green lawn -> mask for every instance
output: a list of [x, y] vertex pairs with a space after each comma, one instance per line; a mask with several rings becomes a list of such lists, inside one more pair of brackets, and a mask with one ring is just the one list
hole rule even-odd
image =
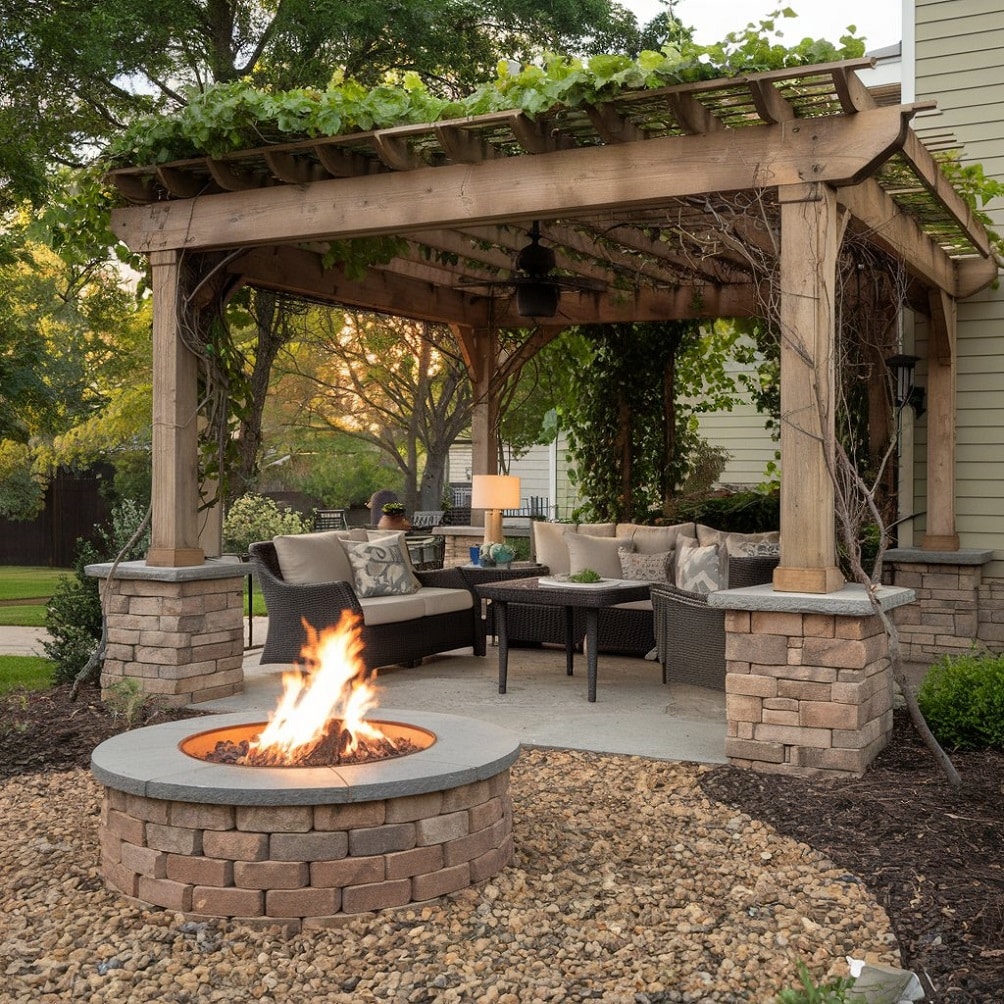
[[31, 689], [44, 689], [51, 685], [53, 664], [50, 660], [41, 657], [14, 655], [0, 655], [0, 695], [20, 688]]
[[43, 567], [0, 566], [0, 601], [19, 599], [44, 601], [50, 597], [59, 579], [65, 575], [72, 574], [72, 570]]
[[[71, 570], [42, 567], [0, 566], [0, 626], [20, 626], [37, 627], [45, 625], [46, 604], [61, 577], [72, 574]], [[11, 602], [23, 599], [23, 603]]]

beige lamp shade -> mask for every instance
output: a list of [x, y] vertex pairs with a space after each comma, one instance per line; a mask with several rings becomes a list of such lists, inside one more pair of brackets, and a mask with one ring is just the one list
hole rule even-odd
[[504, 542], [502, 530], [502, 510], [520, 508], [520, 480], [519, 476], [501, 475], [473, 475], [472, 483], [471, 508], [486, 510], [484, 543]]

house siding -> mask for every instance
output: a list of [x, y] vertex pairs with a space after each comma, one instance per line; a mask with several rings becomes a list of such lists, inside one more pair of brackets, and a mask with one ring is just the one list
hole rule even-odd
[[[918, 101], [936, 99], [940, 114], [917, 120], [918, 134], [950, 132], [957, 138], [964, 163], [981, 163], [986, 176], [1004, 181], [1004, 3], [987, 0], [917, 0], [915, 7], [915, 93]], [[994, 552], [994, 561], [983, 569], [986, 576], [1004, 578], [1004, 289], [985, 290], [958, 306], [957, 375], [957, 447], [956, 470], [957, 526], [963, 548], [991, 548]], [[926, 415], [916, 425], [915, 510], [920, 513], [926, 506]], [[917, 317], [917, 355], [927, 356], [927, 332], [923, 317]], [[996, 228], [1004, 227], [1004, 200], [997, 199], [987, 209]], [[924, 531], [923, 517], [918, 517], [917, 530]], [[923, 367], [917, 367], [921, 383], [925, 375]]]

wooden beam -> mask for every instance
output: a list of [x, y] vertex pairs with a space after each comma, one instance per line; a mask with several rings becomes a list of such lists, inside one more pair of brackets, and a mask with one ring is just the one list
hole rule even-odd
[[934, 290], [929, 295], [930, 331], [928, 347], [927, 402], [927, 504], [926, 531], [922, 539], [922, 546], [925, 550], [952, 551], [958, 550], [960, 543], [956, 525], [956, 486], [955, 477], [956, 443], [956, 303], [942, 291]]
[[178, 330], [182, 283], [180, 255], [177, 251], [151, 254], [153, 308], [152, 536], [146, 560], [148, 565], [167, 567], [202, 565], [205, 553], [199, 545], [197, 464], [198, 444], [197, 359], [186, 347]]
[[396, 172], [409, 172], [427, 166], [423, 160], [413, 152], [405, 137], [393, 135], [385, 131], [379, 131], [372, 134], [370, 138], [372, 145], [381, 161], [384, 165]]
[[699, 101], [693, 95], [683, 92], [677, 93], [673, 92], [667, 95], [667, 101], [673, 114], [681, 128], [690, 133], [695, 134], [709, 133], [719, 131], [725, 128], [724, 124]]
[[359, 154], [335, 144], [318, 142], [314, 148], [314, 152], [324, 168], [329, 174], [336, 178], [364, 176], [371, 172], [368, 160]]
[[749, 78], [745, 81], [749, 87], [756, 111], [764, 121], [770, 123], [780, 123], [792, 120], [796, 117], [794, 107], [782, 97], [774, 86], [768, 82], [755, 78]]
[[211, 248], [400, 233], [423, 228], [503, 222], [514, 217], [551, 216], [658, 205], [679, 196], [801, 182], [805, 177], [845, 185], [901, 147], [908, 112], [883, 108], [857, 114], [851, 118], [824, 119], [630, 143], [559, 151], [519, 160], [505, 159], [319, 182], [303, 187], [285, 187], [222, 194], [213, 198], [115, 210], [111, 216], [114, 232], [136, 252], [174, 248]]
[[266, 150], [263, 155], [265, 161], [270, 171], [280, 182], [296, 184], [305, 184], [327, 178], [328, 174], [322, 165], [310, 162], [301, 157], [297, 157], [285, 151], [274, 151]]
[[908, 271], [919, 278], [927, 286], [935, 286], [960, 299], [969, 296], [993, 282], [997, 276], [996, 262], [991, 258], [955, 262], [927, 237], [913, 218], [899, 210], [893, 201], [874, 180], [869, 179], [857, 185], [840, 188], [837, 194], [838, 202], [847, 209], [872, 241], [903, 261]]
[[229, 192], [238, 192], [262, 188], [261, 181], [258, 177], [236, 170], [233, 164], [225, 160], [210, 157], [205, 160], [210, 173], [215, 182], [223, 189]]
[[774, 588], [778, 591], [824, 593], [838, 590], [844, 582], [836, 562], [833, 466], [835, 435], [835, 357], [836, 261], [843, 229], [834, 191], [828, 185], [788, 186], [779, 190], [782, 216], [782, 241], [780, 261], [780, 285], [781, 497], [781, 562], [774, 574]]
[[496, 151], [482, 140], [478, 135], [457, 125], [451, 125], [439, 124], [434, 127], [435, 134], [444, 152], [450, 159], [460, 163], [477, 163], [496, 156]]
[[983, 226], [975, 217], [971, 209], [946, 179], [931, 155], [912, 130], [908, 130], [902, 153], [922, 183], [932, 194], [970, 238], [982, 256], [988, 258], [993, 255], [989, 236]]
[[[363, 279], [349, 280], [338, 268], [323, 268], [320, 255], [290, 246], [272, 248], [251, 249], [227, 267], [250, 285], [285, 291], [321, 302], [424, 320], [477, 327], [523, 328], [535, 326], [531, 320], [516, 313], [514, 299], [503, 291], [495, 299], [393, 273], [391, 265], [369, 270]], [[725, 286], [705, 285], [660, 289], [641, 287], [631, 290], [611, 289], [602, 294], [562, 291], [556, 318], [543, 321], [542, 326], [672, 320], [681, 318], [704, 319], [755, 316], [763, 294], [752, 286], [740, 284]]]
[[647, 137], [628, 117], [621, 114], [612, 105], [604, 103], [597, 105], [586, 105], [585, 109], [588, 116], [598, 134], [605, 143], [612, 143], [633, 142], [643, 140]]

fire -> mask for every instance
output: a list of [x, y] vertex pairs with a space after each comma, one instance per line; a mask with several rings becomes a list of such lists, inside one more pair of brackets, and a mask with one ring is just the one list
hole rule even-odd
[[336, 626], [319, 632], [304, 621], [308, 639], [301, 653], [307, 668], [282, 675], [283, 691], [278, 704], [261, 734], [248, 745], [248, 760], [260, 766], [292, 765], [303, 762], [323, 743], [329, 740], [333, 723], [337, 723], [338, 742], [343, 754], [352, 754], [363, 740], [386, 744], [387, 738], [379, 729], [363, 719], [377, 704], [377, 690], [372, 684], [361, 655], [363, 649], [360, 618], [346, 611]]

